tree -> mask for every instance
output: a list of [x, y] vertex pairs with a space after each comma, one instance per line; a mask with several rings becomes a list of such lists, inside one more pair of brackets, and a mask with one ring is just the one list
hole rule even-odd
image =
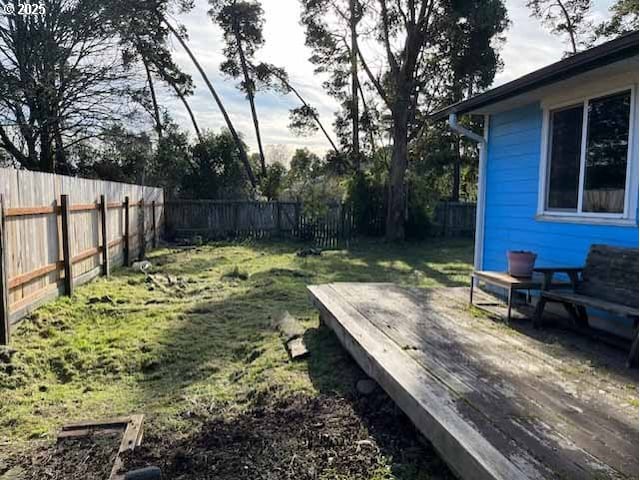
[[162, 125], [159, 108], [155, 91], [153, 80], [150, 69], [149, 70], [149, 65], [144, 56], [142, 60], [143, 63], [147, 79], [153, 110], [153, 114], [155, 127], [159, 140], [163, 139], [162, 138]]
[[287, 171], [285, 167], [281, 163], [277, 162], [267, 166], [267, 173], [262, 180], [262, 193], [269, 201], [278, 200], [280, 194], [284, 187], [284, 183]]
[[[419, 133], [427, 113], [436, 107], [447, 87], [446, 82], [452, 80], [450, 63], [452, 55], [449, 35], [453, 26], [466, 22], [474, 22], [488, 15], [495, 17], [494, 28], [479, 32], [488, 40], [482, 43], [483, 48], [492, 48], [492, 40], [507, 27], [506, 10], [502, 0], [464, 2], [460, 0], [411, 0], [401, 1], [377, 0], [377, 9], [371, 9], [370, 16], [375, 28], [375, 37], [383, 53], [385, 64], [382, 70], [376, 74], [359, 48], [358, 52], [362, 66], [371, 84], [390, 113], [391, 133], [393, 144], [389, 171], [386, 228], [386, 235], [389, 240], [403, 239], [405, 235], [406, 192], [407, 188], [405, 180], [410, 152], [410, 143]], [[456, 54], [460, 56], [466, 55], [463, 51]]]
[[588, 40], [580, 38], [584, 35], [591, 29], [591, 24], [588, 20], [588, 15], [592, 6], [591, 0], [528, 0], [527, 5], [531, 10], [531, 15], [540, 20], [549, 27], [552, 33], [556, 35], [568, 35], [571, 46], [571, 50], [568, 54], [574, 54], [578, 52], [580, 48], [588, 46]]
[[297, 149], [291, 159], [289, 171], [289, 182], [303, 182], [312, 177], [316, 177], [320, 174], [322, 167], [322, 162], [319, 156], [305, 148], [301, 149]]
[[[451, 8], [461, 20], [451, 26], [448, 33], [449, 45], [444, 51], [448, 65], [449, 79], [445, 93], [446, 103], [450, 104], [463, 100], [464, 96], [470, 97], [476, 92], [489, 87], [502, 64], [496, 50], [490, 44], [496, 42], [496, 35], [503, 31], [506, 26], [504, 8], [500, 3], [490, 3], [479, 9], [477, 2], [451, 2]], [[432, 141], [439, 141], [438, 136], [444, 136], [452, 148], [453, 170], [450, 199], [455, 202], [459, 201], [461, 184], [461, 170], [465, 157], [469, 159], [469, 145], [463, 141], [459, 135], [453, 135], [436, 128], [437, 135], [426, 136]], [[425, 144], [428, 153], [432, 147]]]
[[597, 37], [610, 39], [632, 31], [638, 30], [638, 14], [639, 4], [638, 0], [618, 0], [610, 9], [612, 16], [610, 20], [600, 23], [596, 29], [595, 33]]
[[342, 140], [350, 154], [353, 168], [359, 170], [361, 161], [360, 142], [359, 86], [358, 71], [358, 25], [363, 15], [363, 4], [358, 0], [337, 0], [329, 2], [314, 0], [302, 0], [303, 11], [301, 20], [306, 29], [306, 44], [314, 51], [310, 61], [316, 65], [316, 73], [330, 73], [330, 78], [324, 85], [327, 91], [342, 103], [350, 128], [341, 128]]
[[74, 157], [77, 168], [76, 173], [84, 177], [124, 182], [136, 183], [142, 179], [144, 169], [151, 163], [154, 154], [152, 140], [146, 132], [139, 133], [130, 131], [124, 125], [115, 123], [105, 128], [101, 143], [97, 144], [86, 141], [76, 144], [70, 153]]
[[148, 184], [161, 186], [167, 198], [177, 198], [182, 196], [185, 175], [193, 169], [192, 148], [189, 143], [187, 134], [181, 130], [176, 123], [169, 118], [165, 118], [163, 122], [164, 129], [162, 139], [157, 142], [154, 154], [147, 166], [146, 176]]
[[[144, 66], [149, 73], [146, 77], [149, 90], [153, 89], [154, 64], [162, 64], [163, 71], [171, 72], [174, 77], [184, 76], [172, 61], [166, 43], [168, 31], [158, 18], [170, 8], [189, 8], [188, 2], [180, 0], [146, 0], [134, 3], [127, 0], [112, 0], [105, 2], [94, 0], [42, 0], [42, 15], [4, 15], [0, 17], [0, 126], [0, 147], [7, 151], [24, 167], [48, 171], [71, 172], [74, 168], [66, 156], [74, 147], [88, 140], [103, 139], [114, 134], [112, 125], [129, 119], [135, 112], [126, 99], [139, 99], [146, 96], [136, 83], [141, 73], [135, 67], [138, 52], [143, 47], [153, 54], [153, 62], [147, 62]], [[159, 132], [161, 116], [157, 103], [152, 100], [155, 125]]]
[[261, 174], [266, 176], [266, 165], [255, 102], [256, 82], [252, 75], [251, 65], [256, 51], [264, 44], [262, 29], [264, 21], [262, 8], [259, 3], [253, 0], [208, 0], [211, 7], [209, 15], [222, 29], [226, 45], [224, 51], [226, 59], [221, 65], [221, 71], [233, 78], [243, 77], [239, 87], [246, 95], [249, 102], [260, 158]]
[[194, 114], [186, 98], [186, 97], [189, 92], [185, 91], [184, 87], [180, 87], [173, 82], [172, 80], [168, 79], [168, 82], [174, 91], [176, 95], [181, 101], [187, 112], [189, 116], [195, 131], [198, 141], [201, 142], [203, 141], [203, 137], [200, 129], [197, 122]]
[[224, 131], [219, 134], [208, 132], [203, 135], [204, 141], [195, 145], [192, 150], [192, 159], [190, 168], [183, 178], [183, 183], [181, 191], [182, 196], [187, 198], [210, 199], [240, 199], [249, 197], [253, 188], [248, 178], [233, 136], [230, 132]]
[[129, 112], [122, 106], [122, 98], [131, 94], [131, 75], [125, 68], [117, 44], [117, 32], [114, 28], [109, 9], [96, 0], [69, 1], [63, 0], [43, 0], [44, 14], [28, 16], [6, 14], [0, 17], [0, 146], [25, 168], [62, 172], [70, 170], [65, 155], [73, 145], [86, 139], [100, 137], [105, 127], [113, 121], [124, 118]]
[[[178, 65], [174, 62], [168, 45], [169, 31], [157, 15], [150, 15], [151, 19], [156, 21], [139, 24], [137, 20], [120, 24], [118, 28], [120, 35], [120, 45], [123, 51], [123, 56], [126, 65], [133, 67], [139, 62], [143, 65], [148, 86], [148, 96], [146, 90], [141, 91], [138, 100], [146, 109], [150, 110], [159, 139], [162, 139], [162, 117], [156, 96], [154, 84], [154, 77], [171, 86], [182, 101], [191, 117], [197, 132], [198, 130], [195, 119], [184, 96], [192, 94], [194, 88], [192, 78], [181, 70]], [[147, 107], [147, 99], [150, 100], [150, 108]], [[149, 28], [149, 23], [153, 24], [153, 28]]]
[[327, 140], [335, 152], [340, 153], [333, 140], [324, 126], [321, 121], [317, 110], [309, 104], [292, 84], [285, 70], [270, 64], [263, 62], [253, 68], [259, 80], [273, 88], [278, 89], [277, 84], [281, 85], [280, 89], [285, 93], [293, 93], [303, 105], [295, 108], [290, 111], [290, 120], [289, 129], [298, 135], [304, 135], [312, 133], [320, 129]]
[[183, 37], [185, 32], [179, 33], [169, 22], [164, 19], [165, 24], [177, 39], [187, 53], [195, 67], [197, 68], [214, 99], [219, 109], [222, 114], [230, 134], [234, 142], [240, 158], [244, 167], [248, 179], [254, 189], [257, 187], [257, 181], [252, 169], [248, 156], [246, 152], [246, 148], [239, 135], [235, 129], [221, 99], [214, 88], [209, 79], [191, 50], [190, 50]]

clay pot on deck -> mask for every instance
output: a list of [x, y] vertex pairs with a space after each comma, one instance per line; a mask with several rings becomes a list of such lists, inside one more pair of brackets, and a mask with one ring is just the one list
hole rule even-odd
[[537, 255], [533, 252], [527, 251], [517, 251], [511, 250], [507, 252], [508, 264], [508, 270], [509, 274], [515, 277], [520, 277], [524, 278], [531, 277]]

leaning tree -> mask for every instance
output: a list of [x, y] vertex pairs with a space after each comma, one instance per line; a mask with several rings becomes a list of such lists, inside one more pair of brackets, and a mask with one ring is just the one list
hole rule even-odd
[[[74, 146], [86, 141], [105, 138], [105, 132], [112, 134], [111, 125], [125, 121], [134, 113], [128, 98], [139, 98], [143, 90], [138, 69], [132, 67], [132, 60], [145, 50], [144, 68], [148, 73], [146, 82], [151, 90], [153, 72], [168, 75], [179, 85], [186, 85], [188, 79], [171, 60], [167, 42], [169, 31], [159, 18], [169, 10], [189, 7], [188, 3], [181, 0], [142, 0], [136, 3], [125, 0], [42, 0], [44, 14], [28, 16], [6, 14], [0, 17], [0, 146], [25, 168], [64, 173], [72, 167], [67, 154]], [[157, 101], [153, 101], [156, 130], [161, 134], [160, 116]], [[2, 6], [8, 2], [0, 0]]]
[[252, 67], [256, 51], [264, 44], [263, 30], [264, 18], [264, 13], [260, 3], [254, 0], [209, 0], [210, 8], [209, 14], [212, 19], [222, 30], [225, 42], [224, 54], [226, 58], [220, 67], [221, 71], [234, 79], [241, 78], [239, 86], [240, 90], [245, 93], [249, 103], [259, 152], [261, 172], [262, 176], [266, 176], [266, 164], [255, 100], [257, 88], [257, 84]]
[[318, 110], [305, 99], [299, 89], [294, 86], [287, 73], [283, 68], [264, 62], [251, 66], [257, 81], [266, 88], [274, 90], [284, 94], [292, 93], [299, 101], [301, 105], [290, 110], [290, 121], [289, 128], [295, 135], [308, 135], [314, 133], [320, 130], [336, 154], [340, 154], [339, 150], [320, 118]]

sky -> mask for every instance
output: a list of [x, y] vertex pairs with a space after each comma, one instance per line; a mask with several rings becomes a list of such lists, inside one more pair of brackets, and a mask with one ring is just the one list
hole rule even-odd
[[[323, 77], [314, 72], [314, 65], [309, 62], [311, 51], [304, 44], [304, 30], [299, 21], [300, 8], [298, 0], [262, 0], [265, 17], [264, 35], [266, 44], [256, 55], [256, 59], [284, 67], [288, 72], [291, 82], [309, 104], [317, 108], [325, 126], [331, 127], [337, 107], [335, 100], [325, 94], [322, 87]], [[245, 97], [236, 87], [237, 82], [219, 73], [219, 66], [224, 58], [222, 52], [224, 46], [221, 33], [207, 15], [208, 0], [195, 0], [195, 8], [187, 14], [174, 18], [186, 27], [189, 37], [188, 44], [221, 97], [236, 129], [241, 132], [252, 153], [258, 151], [248, 103]], [[511, 24], [505, 36], [507, 40], [500, 49], [505, 68], [495, 77], [494, 87], [561, 59], [568, 47], [563, 38], [551, 35], [537, 20], [530, 17], [525, 0], [505, 0]], [[293, 96], [259, 91], [256, 103], [267, 161], [280, 160], [296, 149], [306, 147], [321, 155], [329, 149], [329, 144], [322, 134], [304, 137], [295, 136], [287, 127], [289, 120], [289, 109], [301, 105]], [[174, 60], [194, 79], [196, 89], [189, 101], [201, 129], [219, 131], [224, 125], [224, 121], [202, 79], [179, 44], [173, 41]], [[166, 88], [159, 95], [162, 104], [182, 127], [193, 135], [193, 127], [180, 101]], [[594, 0], [593, 19], [596, 23], [608, 17], [608, 10], [614, 0]]]

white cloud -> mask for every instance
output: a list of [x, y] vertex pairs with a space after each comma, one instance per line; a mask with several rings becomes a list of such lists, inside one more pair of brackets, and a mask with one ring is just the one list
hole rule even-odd
[[[314, 73], [314, 67], [308, 60], [312, 52], [304, 45], [304, 31], [299, 22], [300, 10], [298, 0], [262, 0], [265, 16], [265, 47], [257, 53], [257, 58], [286, 68], [294, 85], [308, 102], [317, 108], [325, 125], [330, 128], [338, 103], [323, 91], [322, 84], [326, 77]], [[207, 13], [208, 5], [207, 0], [196, 0], [195, 8], [188, 14], [173, 20], [186, 26], [189, 34], [189, 45], [221, 97], [236, 128], [242, 132], [245, 140], [253, 151], [257, 150], [249, 108], [243, 94], [237, 90], [234, 81], [221, 75], [218, 68], [222, 60], [223, 41], [220, 31], [211, 21]], [[501, 53], [505, 64], [504, 70], [497, 75], [494, 85], [502, 84], [560, 59], [566, 48], [562, 38], [550, 35], [538, 21], [530, 17], [524, 0], [506, 0], [507, 6], [512, 23]], [[273, 93], [258, 93], [257, 106], [264, 146], [285, 144], [291, 149], [306, 147], [321, 154], [328, 150], [328, 143], [321, 133], [308, 137], [296, 137], [287, 129], [289, 109], [299, 103], [292, 95], [284, 97]], [[200, 127], [217, 131], [225, 125], [223, 119], [199, 74], [180, 45], [174, 41], [174, 56], [179, 65], [192, 75], [196, 85], [195, 95], [189, 100]], [[163, 103], [185, 129], [192, 130], [191, 122], [179, 100], [172, 96], [170, 91], [163, 89], [160, 96]], [[595, 0], [594, 17], [598, 22], [606, 17], [613, 0]]]

